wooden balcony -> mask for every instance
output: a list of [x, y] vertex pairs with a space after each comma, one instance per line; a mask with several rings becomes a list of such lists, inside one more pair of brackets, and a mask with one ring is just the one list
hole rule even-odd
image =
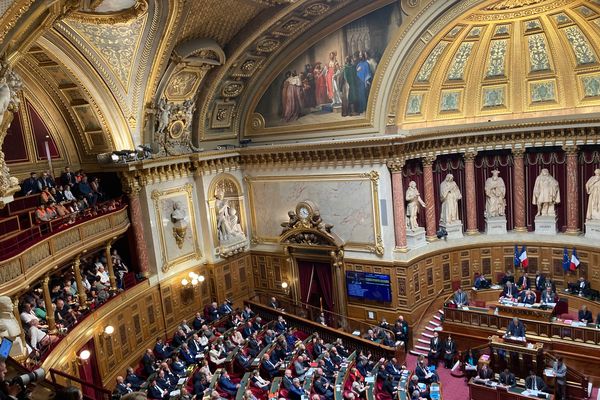
[[120, 209], [82, 222], [39, 241], [15, 256], [0, 262], [0, 293], [10, 296], [31, 285], [53, 269], [67, 262], [84, 251], [98, 246], [112, 237], [123, 234], [128, 228], [130, 224], [126, 205]]

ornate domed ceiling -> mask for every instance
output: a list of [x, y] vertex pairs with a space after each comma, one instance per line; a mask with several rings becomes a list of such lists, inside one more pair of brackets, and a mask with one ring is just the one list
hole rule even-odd
[[397, 113], [402, 129], [420, 128], [445, 125], [534, 118], [542, 116], [598, 113], [600, 103], [600, 0], [503, 0], [484, 3], [453, 22], [431, 41], [407, 75]]

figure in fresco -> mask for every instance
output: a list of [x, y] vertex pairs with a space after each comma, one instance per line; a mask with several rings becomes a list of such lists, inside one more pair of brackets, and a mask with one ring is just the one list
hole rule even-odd
[[505, 215], [506, 202], [505, 199], [506, 189], [504, 181], [499, 175], [499, 171], [496, 169], [492, 171], [492, 176], [487, 179], [485, 183], [486, 204], [485, 209], [485, 217], [496, 217]]
[[440, 186], [441, 211], [440, 220], [440, 225], [445, 226], [448, 224], [459, 221], [458, 205], [458, 201], [462, 199], [462, 195], [458, 186], [454, 180], [452, 174], [448, 174]]
[[181, 209], [181, 205], [178, 201], [174, 201], [172, 206], [173, 210], [170, 215], [171, 222], [173, 223], [173, 235], [175, 239], [177, 245], [179, 249], [183, 248], [184, 243], [187, 231], [187, 227], [186, 216], [185, 211]]
[[586, 220], [600, 220], [600, 169], [595, 169], [594, 176], [590, 177], [586, 184], [586, 191], [589, 196], [586, 216]]
[[360, 52], [355, 58], [357, 74], [359, 80], [360, 85], [358, 91], [359, 92], [358, 113], [363, 113], [366, 109], [368, 96], [370, 89], [372, 79], [371, 68], [369, 64], [366, 59], [366, 56], [364, 52]]
[[314, 67], [310, 64], [306, 64], [302, 81], [303, 85], [303, 91], [304, 107], [308, 109], [314, 108], [316, 106], [315, 87], [315, 82], [313, 72]]
[[326, 104], [330, 102], [330, 98], [328, 97], [327, 76], [326, 78], [321, 62], [316, 62], [313, 73], [314, 75], [316, 104], [319, 105]]
[[334, 78], [338, 70], [340, 70], [340, 66], [337, 60], [337, 52], [332, 50], [329, 54], [329, 60], [326, 66], [326, 70], [327, 96], [331, 99], [333, 104], [341, 104], [341, 99], [339, 102], [339, 88], [336, 87], [337, 85]]
[[353, 64], [351, 56], [346, 56], [343, 74], [344, 83], [343, 96], [343, 100], [346, 99], [346, 106], [344, 110], [344, 100], [342, 103], [342, 116], [353, 116], [358, 115], [357, 111], [358, 107], [359, 95], [358, 96], [359, 79], [356, 72], [356, 66]]
[[287, 102], [287, 88], [289, 84], [288, 80], [291, 76], [291, 71], [287, 71], [281, 84], [280, 91], [279, 91], [281, 98], [281, 103], [280, 101], [278, 115], [283, 119]]
[[407, 228], [414, 232], [419, 227], [417, 219], [418, 219], [418, 212], [420, 207], [425, 207], [426, 205], [422, 199], [416, 185], [416, 181], [411, 181], [408, 188], [406, 192], [406, 203], [407, 201], [406, 212]]
[[555, 216], [555, 204], [560, 204], [560, 194], [558, 181], [550, 175], [548, 169], [545, 168], [541, 170], [540, 174], [536, 179], [534, 186], [532, 203], [538, 207], [538, 211], [536, 216]]
[[289, 122], [298, 119], [301, 115], [303, 107], [302, 92], [302, 83], [299, 76], [297, 74], [295, 70], [287, 80], [286, 92], [283, 116], [284, 121]]

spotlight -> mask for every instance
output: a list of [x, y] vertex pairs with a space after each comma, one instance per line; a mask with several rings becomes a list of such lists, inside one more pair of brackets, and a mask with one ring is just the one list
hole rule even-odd
[[79, 357], [80, 360], [85, 362], [86, 361], [90, 358], [91, 354], [92, 353], [88, 350], [84, 350], [80, 352]]
[[105, 327], [104, 332], [107, 335], [112, 335], [114, 332], [114, 327], [111, 325], [109, 325]]
[[281, 286], [284, 290], [288, 288], [289, 287], [288, 283], [284, 281], [284, 282], [281, 283]]

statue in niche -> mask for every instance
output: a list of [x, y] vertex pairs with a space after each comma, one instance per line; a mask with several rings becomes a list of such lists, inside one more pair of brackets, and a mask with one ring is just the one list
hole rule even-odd
[[0, 337], [3, 338], [5, 337], [13, 341], [13, 344], [10, 355], [12, 356], [25, 355], [25, 349], [24, 345], [21, 341], [21, 328], [14, 315], [13, 308], [13, 304], [10, 298], [6, 296], [0, 296]]
[[181, 209], [181, 204], [176, 200], [173, 204], [173, 210], [170, 215], [171, 222], [173, 223], [173, 235], [176, 241], [176, 243], [179, 249], [182, 249], [184, 244], [188, 226], [187, 227], [186, 216], [185, 211]]
[[485, 192], [486, 196], [485, 215], [486, 218], [494, 217], [505, 216], [506, 200], [505, 201], [506, 189], [504, 181], [499, 175], [499, 171], [495, 168], [492, 172], [492, 176], [487, 179], [485, 183]]
[[238, 220], [237, 210], [229, 205], [229, 200], [225, 198], [223, 190], [217, 188], [215, 195], [216, 200], [215, 204], [217, 216], [217, 229], [219, 241], [222, 243], [231, 241], [234, 239], [244, 239], [245, 235]]
[[172, 104], [168, 103], [164, 97], [159, 100], [157, 105], [158, 113], [158, 123], [157, 132], [162, 133], [166, 130], [169, 124], [171, 114]]
[[425, 202], [421, 199], [420, 194], [416, 186], [416, 181], [411, 181], [407, 190], [405, 198], [407, 203], [406, 210], [406, 220], [407, 228], [414, 232], [419, 226], [417, 221], [419, 208], [426, 206]]
[[600, 169], [595, 169], [594, 174], [586, 183], [586, 191], [589, 196], [586, 216], [586, 220], [600, 220]]
[[541, 170], [540, 174], [536, 179], [534, 186], [532, 204], [537, 205], [537, 212], [536, 216], [555, 216], [555, 205], [560, 203], [560, 194], [558, 181], [550, 175], [548, 169], [545, 168]]
[[450, 224], [459, 220], [458, 205], [458, 201], [462, 199], [462, 195], [458, 186], [454, 180], [452, 174], [448, 174], [443, 182], [441, 183], [440, 188], [441, 209], [440, 224], [443, 226]]

